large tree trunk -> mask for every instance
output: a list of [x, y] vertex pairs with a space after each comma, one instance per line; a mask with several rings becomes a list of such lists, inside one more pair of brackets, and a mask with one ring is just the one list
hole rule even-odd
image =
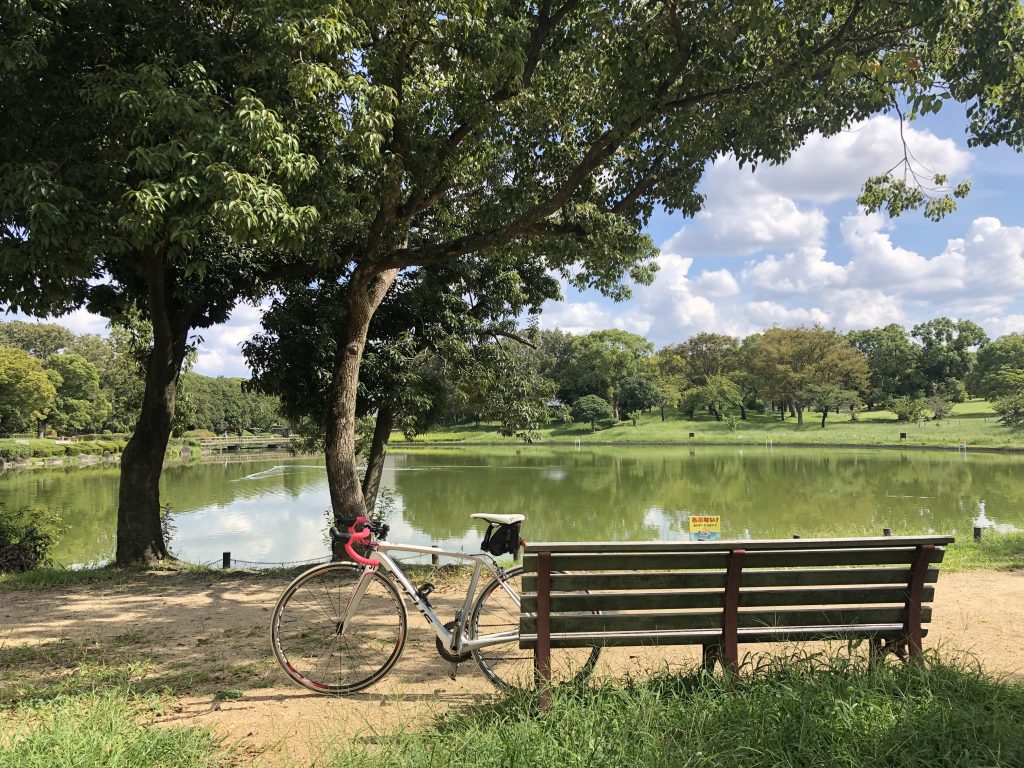
[[797, 403], [795, 407], [798, 426], [803, 426], [804, 422], [803, 417], [804, 411], [804, 407], [802, 403]]
[[361, 489], [363, 494], [365, 507], [370, 517], [374, 512], [391, 432], [394, 424], [394, 414], [390, 408], [382, 407], [378, 411], [376, 416], [375, 427]]
[[663, 422], [666, 420], [665, 417], [665, 408], [664, 406], [660, 406], [661, 421]]
[[741, 402], [739, 406], [741, 413], [741, 420], [747, 420], [747, 410], [745, 405]]
[[823, 408], [822, 411], [821, 424], [821, 428], [824, 429], [826, 425], [826, 421], [828, 413], [829, 412], [827, 408]]
[[336, 521], [366, 514], [367, 509], [356, 466], [355, 441], [356, 404], [359, 368], [363, 354], [370, 321], [397, 275], [398, 268], [381, 271], [358, 267], [353, 274], [348, 287], [346, 317], [336, 336], [337, 346], [327, 414], [325, 459], [332, 507]]
[[119, 567], [168, 557], [167, 544], [163, 537], [159, 491], [159, 481], [174, 414], [178, 380], [186, 349], [188, 326], [182, 319], [173, 320], [168, 310], [163, 268], [158, 262], [150, 261], [150, 308], [154, 339], [154, 345], [147, 363], [146, 379], [142, 407], [136, 427], [122, 454], [118, 506], [116, 562]]

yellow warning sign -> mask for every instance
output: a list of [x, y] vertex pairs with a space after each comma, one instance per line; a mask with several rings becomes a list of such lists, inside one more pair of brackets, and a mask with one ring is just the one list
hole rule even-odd
[[689, 515], [689, 530], [691, 540], [704, 541], [721, 539], [721, 516], [715, 515]]

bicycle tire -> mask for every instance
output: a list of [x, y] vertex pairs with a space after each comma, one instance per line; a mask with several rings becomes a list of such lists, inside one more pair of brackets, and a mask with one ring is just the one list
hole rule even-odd
[[[532, 690], [536, 687], [532, 651], [519, 648], [517, 639], [510, 642], [474, 650], [472, 656], [485, 675], [493, 684], [505, 691]], [[500, 586], [498, 578], [492, 578], [474, 603], [469, 628], [469, 636], [473, 638], [486, 634], [519, 630], [520, 609]], [[552, 681], [556, 684], [583, 682], [592, 672], [602, 649], [596, 646], [578, 648], [552, 649], [551, 656]], [[505, 581], [517, 594], [521, 594], [522, 566], [505, 571]]]
[[341, 617], [363, 568], [349, 562], [335, 562], [317, 566], [299, 575], [285, 590], [274, 609], [271, 626], [273, 652], [278, 662], [291, 679], [310, 690], [327, 695], [343, 695], [363, 690], [383, 678], [397, 662], [403, 650], [407, 635], [408, 617], [405, 603], [392, 581], [378, 572], [374, 573], [355, 615], [351, 616], [342, 633]]

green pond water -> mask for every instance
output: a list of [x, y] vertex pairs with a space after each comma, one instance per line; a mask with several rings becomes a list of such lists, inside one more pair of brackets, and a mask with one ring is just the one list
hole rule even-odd
[[[526, 513], [524, 536], [527, 540], [626, 540], [687, 538], [689, 514], [721, 515], [723, 538], [880, 534], [885, 526], [897, 533], [951, 532], [968, 537], [981, 509], [986, 524], [1024, 529], [1024, 457], [956, 453], [776, 449], [607, 447], [578, 450], [529, 446], [518, 449], [422, 449], [390, 454], [382, 481], [390, 498], [388, 514], [394, 541], [435, 543], [476, 552], [482, 528], [468, 517], [473, 512]], [[225, 550], [238, 559], [262, 562], [294, 561], [323, 556], [328, 489], [321, 457], [285, 458], [253, 461], [211, 462], [167, 466], [163, 474], [162, 499], [174, 512], [173, 552], [192, 562], [218, 561]], [[114, 550], [118, 468], [90, 467], [0, 472], [0, 502], [10, 507], [34, 505], [57, 509], [69, 528], [54, 555], [59, 565], [103, 563]]]

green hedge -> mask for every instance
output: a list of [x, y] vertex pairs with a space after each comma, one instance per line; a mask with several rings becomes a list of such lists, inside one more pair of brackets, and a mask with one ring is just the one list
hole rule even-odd
[[32, 457], [32, 450], [31, 446], [11, 440], [0, 440], [0, 460], [7, 461], [13, 461], [17, 459], [27, 459]]
[[101, 455], [107, 451], [113, 454], [121, 453], [128, 441], [124, 438], [110, 437], [96, 440], [81, 440], [68, 443], [60, 443], [50, 440], [31, 439], [27, 441], [0, 440], [0, 460], [11, 461], [19, 458], [24, 459], [34, 458], [41, 459], [81, 455]]

